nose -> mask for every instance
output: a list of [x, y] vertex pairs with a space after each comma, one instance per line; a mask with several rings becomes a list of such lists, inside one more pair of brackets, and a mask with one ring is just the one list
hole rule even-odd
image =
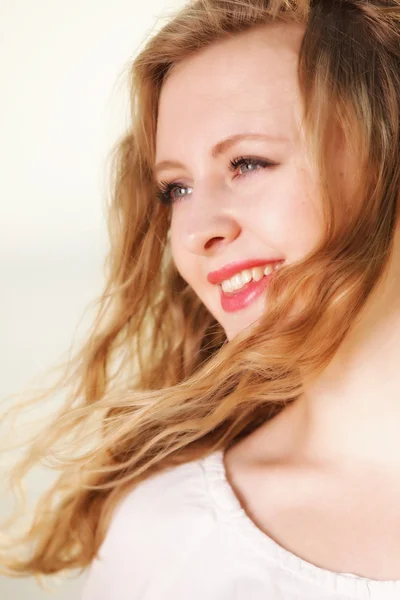
[[196, 189], [184, 201], [189, 203], [185, 210], [177, 211], [177, 236], [186, 250], [194, 254], [202, 255], [208, 255], [213, 251], [217, 251], [219, 247], [225, 246], [237, 238], [241, 230], [240, 219], [234, 204], [231, 190], [224, 183], [208, 181], [209, 182], [196, 183]]

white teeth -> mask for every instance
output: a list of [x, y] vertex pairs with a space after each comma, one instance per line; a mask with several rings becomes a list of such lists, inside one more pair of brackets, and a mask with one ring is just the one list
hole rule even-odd
[[264, 271], [265, 267], [256, 267], [252, 269], [253, 279], [256, 281], [258, 281], [262, 279], [264, 275]]
[[264, 271], [264, 274], [267, 275], [271, 274], [273, 272], [274, 268], [274, 267], [271, 266], [273, 265], [267, 265]]
[[230, 279], [223, 281], [221, 285], [224, 292], [233, 292], [239, 290], [252, 280], [258, 281], [262, 279], [264, 275], [269, 275], [275, 270], [279, 269], [281, 265], [278, 263], [272, 264], [274, 265], [269, 264], [264, 267], [255, 267], [251, 269], [247, 269], [237, 274]]

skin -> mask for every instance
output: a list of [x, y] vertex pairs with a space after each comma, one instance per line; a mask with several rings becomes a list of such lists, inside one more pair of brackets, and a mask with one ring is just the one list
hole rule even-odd
[[[160, 100], [156, 147], [156, 163], [167, 158], [183, 162], [185, 168], [162, 170], [157, 179], [177, 182], [186, 188], [183, 192], [175, 191], [176, 199], [172, 207], [171, 238], [172, 254], [178, 270], [223, 327], [229, 339], [257, 320], [262, 311], [265, 300], [262, 296], [246, 308], [234, 313], [224, 313], [220, 303], [220, 287], [210, 284], [206, 278], [208, 273], [234, 261], [257, 257], [266, 258], [283, 258], [289, 262], [301, 258], [313, 245], [321, 231], [314, 181], [305, 163], [296, 123], [299, 100], [295, 79], [297, 64], [297, 49], [302, 36], [298, 28], [291, 28], [294, 34], [289, 47], [282, 49], [280, 61], [276, 55], [282, 34], [277, 27], [266, 36], [264, 27], [231, 41], [220, 43], [208, 48], [176, 67], [163, 87]], [[210, 147], [234, 133], [258, 132], [287, 138], [287, 142], [256, 140], [242, 141], [217, 159], [210, 157]], [[279, 163], [276, 168], [263, 170], [258, 166], [246, 174], [246, 167], [239, 167], [234, 173], [229, 170], [229, 160], [242, 156], [250, 156]], [[274, 39], [272, 48], [266, 42], [266, 37]]]
[[[160, 100], [156, 145], [156, 161], [180, 160], [182, 167], [164, 169], [156, 179], [179, 182], [172, 209], [171, 246], [177, 269], [224, 328], [229, 340], [258, 319], [267, 305], [263, 296], [242, 311], [225, 313], [220, 306], [220, 288], [208, 283], [206, 274], [232, 261], [255, 257], [282, 258], [289, 262], [300, 259], [310, 252], [323, 232], [316, 177], [305, 162], [299, 126], [300, 99], [296, 75], [298, 52], [304, 30], [298, 25], [261, 27], [208, 47], [175, 67], [163, 87]], [[294, 403], [224, 454], [227, 479], [256, 525], [284, 547], [321, 568], [376, 579], [400, 579], [399, 505], [400, 501], [400, 382], [398, 362], [400, 347], [400, 245], [398, 228], [388, 277], [382, 280], [363, 312], [357, 324], [322, 375]], [[210, 147], [232, 134], [257, 131], [286, 138], [286, 142], [244, 140], [216, 159], [210, 156]], [[245, 166], [231, 173], [228, 160], [241, 156], [257, 157], [278, 163], [278, 167], [245, 174]], [[337, 173], [350, 183], [352, 158], [344, 148]]]

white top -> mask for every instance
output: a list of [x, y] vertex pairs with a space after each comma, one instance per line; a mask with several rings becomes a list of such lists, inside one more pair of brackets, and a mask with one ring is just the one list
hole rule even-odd
[[151, 476], [126, 495], [115, 510], [97, 559], [89, 566], [81, 600], [351, 600], [400, 600], [400, 581], [377, 581], [350, 574], [333, 572], [315, 566], [286, 550], [260, 530], [244, 511], [226, 476], [222, 450], [204, 458], [171, 468]]

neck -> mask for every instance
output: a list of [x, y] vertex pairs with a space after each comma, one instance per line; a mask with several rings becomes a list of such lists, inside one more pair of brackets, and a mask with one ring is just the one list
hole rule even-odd
[[307, 455], [327, 460], [363, 463], [367, 465], [400, 469], [400, 366], [399, 362], [400, 350], [400, 280], [399, 267], [395, 270], [394, 264], [390, 266], [386, 276], [368, 300], [358, 321], [346, 338], [329, 365], [313, 384], [306, 388], [297, 408], [301, 414], [302, 444]]

